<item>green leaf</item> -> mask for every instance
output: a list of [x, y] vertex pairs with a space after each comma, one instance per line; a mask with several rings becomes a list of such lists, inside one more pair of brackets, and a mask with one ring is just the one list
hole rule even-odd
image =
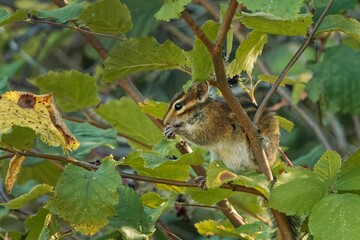
[[125, 97], [117, 101], [111, 101], [99, 107], [96, 112], [103, 118], [111, 125], [116, 129], [116, 131], [128, 139], [129, 142], [133, 149], [141, 148], [149, 150], [154, 145], [160, 141], [163, 137], [161, 132], [130, 98]]
[[[49, 185], [55, 185], [61, 172], [59, 168], [49, 161], [44, 160], [38, 158], [26, 157], [26, 162], [25, 160], [21, 169], [21, 173], [17, 177], [17, 183], [23, 185], [28, 183], [29, 179], [33, 180], [37, 182], [45, 183]], [[6, 175], [7, 167], [3, 166], [5, 167], [1, 167], [1, 173], [4, 177]], [[14, 194], [20, 193], [19, 192], [15, 184], [14, 189]], [[34, 187], [35, 183], [34, 185], [30, 185], [30, 188]], [[20, 192], [22, 194], [25, 192]]]
[[9, 202], [5, 203], [2, 203], [0, 204], [10, 209], [17, 209], [21, 208], [26, 205], [26, 204], [32, 200], [41, 196], [47, 193], [53, 192], [52, 191], [52, 187], [46, 184], [39, 184], [34, 187], [26, 194], [22, 195], [19, 197], [14, 199]]
[[295, 165], [302, 166], [309, 166], [307, 167], [313, 168], [313, 167], [318, 160], [325, 151], [324, 147], [321, 145], [317, 145], [311, 149], [305, 154], [297, 158], [292, 161]]
[[284, 128], [286, 131], [290, 133], [293, 129], [294, 127], [294, 123], [291, 121], [287, 119], [277, 115], [274, 117], [279, 121], [280, 127]]
[[317, 101], [321, 96], [327, 109], [332, 112], [339, 112], [355, 114], [360, 113], [360, 102], [358, 98], [358, 93], [360, 90], [360, 68], [355, 66], [360, 66], [360, 52], [345, 45], [339, 45], [339, 46], [328, 48], [323, 57], [323, 61], [313, 66], [313, 79], [308, 84], [306, 88], [309, 94], [310, 99]]
[[314, 172], [319, 175], [322, 180], [328, 182], [329, 182], [329, 186], [332, 186], [336, 180], [337, 174], [339, 173], [341, 164], [341, 158], [339, 154], [333, 151], [326, 151], [315, 165], [314, 168]]
[[19, 150], [27, 151], [33, 148], [34, 146], [34, 140], [36, 137], [35, 131], [33, 129], [14, 125], [11, 132], [10, 133], [6, 133], [1, 136], [1, 140], [2, 142]]
[[348, 18], [344, 16], [340, 15], [330, 15], [325, 17], [316, 33], [318, 35], [325, 32], [341, 31], [347, 34], [353, 38], [358, 40], [359, 42], [360, 40], [360, 24], [356, 19], [352, 18]]
[[229, 67], [229, 71], [230, 71], [229, 75], [232, 76], [236, 75], [240, 75], [243, 70], [250, 76], [251, 76], [254, 65], [257, 59], [261, 54], [264, 46], [267, 42], [267, 34], [263, 32], [253, 31], [248, 35], [248, 38], [242, 42], [240, 46], [236, 52], [236, 57], [234, 61], [232, 61]]
[[[180, 181], [184, 181], [188, 180], [190, 167], [189, 165], [177, 164], [172, 164], [171, 161], [173, 160], [168, 160], [162, 164], [154, 168], [148, 168], [149, 164], [150, 163], [146, 163], [144, 159], [140, 156], [142, 152], [136, 151], [131, 153], [127, 156], [122, 164], [127, 165], [131, 167], [136, 170], [139, 175], [150, 176], [155, 178], [159, 178], [170, 179]], [[183, 192], [182, 188], [170, 186], [157, 184], [162, 188], [178, 192]]]
[[80, 147], [78, 149], [71, 153], [71, 155], [79, 159], [82, 159], [86, 157], [92, 149], [94, 149], [100, 146], [106, 146], [112, 148], [118, 147], [116, 140], [117, 136], [115, 129], [110, 128], [108, 129], [101, 129], [87, 123], [78, 123], [66, 121], [66, 123], [70, 130], [74, 135], [80, 143]]
[[144, 167], [146, 168], [153, 169], [163, 164], [168, 165], [200, 165], [205, 162], [202, 152], [198, 149], [196, 149], [191, 153], [183, 154], [180, 158], [176, 159], [171, 159], [171, 160], [168, 158], [163, 156], [157, 152], [143, 152], [140, 150], [136, 152], [134, 152], [130, 154], [131, 158], [141, 158], [144, 162]]
[[139, 105], [143, 112], [152, 116], [159, 119], [163, 119], [168, 107], [168, 104], [163, 102], [150, 101], [146, 101], [142, 103], [139, 103]]
[[63, 23], [73, 20], [77, 19], [81, 12], [84, 8], [84, 3], [71, 3], [73, 4], [69, 4], [64, 7], [51, 10], [35, 10], [30, 13], [34, 14], [40, 18], [50, 18], [56, 21], [56, 22]]
[[234, 233], [241, 233], [244, 238], [248, 239], [260, 240], [265, 239], [272, 239], [275, 230], [270, 227], [263, 222], [258, 221], [253, 223], [243, 225], [235, 229]]
[[164, 0], [164, 4], [161, 8], [155, 15], [156, 19], [169, 22], [172, 19], [176, 19], [180, 17], [182, 11], [184, 11], [186, 5], [192, 1], [190, 0]]
[[41, 89], [41, 93], [53, 93], [56, 100], [57, 105], [63, 110], [68, 112], [80, 110], [90, 106], [96, 105], [99, 101], [97, 94], [96, 79], [86, 74], [81, 73], [74, 70], [69, 71], [55, 72], [51, 71], [45, 75], [40, 76], [36, 78], [31, 79], [30, 82], [36, 86]]
[[285, 213], [288, 215], [301, 215], [309, 213], [315, 204], [327, 194], [327, 185], [322, 181], [318, 175], [308, 170], [301, 168], [292, 167], [290, 168], [286, 168], [286, 172], [281, 175], [277, 181], [270, 195], [269, 205], [270, 207]]
[[318, 7], [325, 7], [328, 3], [328, 1], [326, 0], [315, 0], [314, 3], [315, 6]]
[[225, 221], [206, 220], [195, 224], [195, 226], [199, 233], [205, 236], [210, 237], [216, 235], [223, 237], [227, 237], [242, 238], [242, 237], [241, 233], [236, 233], [234, 228], [229, 222]]
[[118, 194], [117, 189], [121, 181], [120, 175], [118, 173], [115, 168], [115, 162], [112, 160], [104, 160], [97, 171], [89, 171], [77, 166], [71, 165], [66, 166], [63, 173], [61, 175], [55, 188], [55, 195], [53, 199], [60, 215], [65, 220], [70, 222], [73, 227], [83, 234], [92, 235], [99, 231], [103, 226], [107, 225], [108, 221], [107, 218], [115, 215], [114, 209], [118, 201]]
[[204, 190], [199, 188], [186, 188], [186, 193], [190, 195], [191, 199], [201, 204], [208, 205], [212, 205], [217, 203], [220, 201], [230, 197], [230, 196], [234, 194], [233, 190], [219, 188], [211, 189]]
[[23, 21], [27, 18], [27, 14], [25, 10], [19, 10], [19, 9], [14, 12], [16, 13], [10, 14], [4, 9], [2, 7], [0, 10], [0, 27], [10, 23], [21, 21]]
[[360, 190], [360, 150], [358, 150], [347, 159], [343, 164], [340, 171], [337, 183], [337, 190]]
[[43, 235], [46, 231], [47, 226], [46, 221], [46, 217], [48, 216], [49, 212], [49, 211], [43, 208], [40, 208], [36, 214], [30, 217], [25, 220], [26, 228], [28, 233], [26, 239], [29, 240], [33, 239], [44, 240], [49, 239], [49, 235], [48, 238], [44, 238], [44, 235]]
[[[211, 72], [213, 72], [213, 66], [212, 57], [203, 43], [199, 38], [195, 38], [194, 47], [190, 52], [191, 61], [192, 65], [192, 81], [201, 81], [208, 80], [210, 76]], [[201, 28], [206, 35], [211, 41], [215, 40], [220, 24], [209, 19]]]
[[152, 208], [156, 208], [162, 205], [166, 200], [161, 197], [161, 196], [154, 192], [149, 192], [147, 193], [146, 193], [141, 196], [141, 200], [144, 206], [146, 206]]
[[205, 161], [202, 151], [198, 148], [195, 148], [192, 153], [188, 153], [181, 155], [179, 159], [171, 161], [169, 161], [169, 164], [180, 165], [200, 165], [204, 163]]
[[122, 33], [127, 32], [132, 29], [132, 25], [131, 16], [129, 11], [126, 5], [122, 4], [119, 0], [100, 0], [90, 5], [84, 10], [81, 13], [78, 19], [83, 23], [91, 30], [95, 32], [105, 33], [112, 34], [118, 34]]
[[146, 37], [148, 38], [135, 38], [122, 41], [112, 49], [108, 57], [104, 63], [105, 66], [103, 79], [108, 82], [120, 79], [124, 77], [137, 72], [155, 70], [162, 70], [177, 69], [184, 65], [186, 61], [186, 53], [178, 47], [172, 42], [168, 40], [163, 44], [159, 44], [154, 38]]
[[175, 205], [176, 197], [177, 199], [178, 195], [179, 194], [175, 193], [166, 196], [166, 200], [162, 198], [157, 194], [152, 192], [150, 192], [143, 195], [142, 196], [142, 201], [145, 207], [144, 210], [146, 214], [150, 217], [153, 223], [155, 223], [163, 213], [171, 209], [174, 209]]
[[207, 170], [206, 183], [209, 189], [217, 188], [221, 186], [222, 184], [230, 182], [243, 186], [256, 189], [260, 192], [266, 197], [268, 196], [268, 190], [267, 183], [266, 179], [264, 175], [260, 175], [256, 173], [242, 172], [238, 175], [234, 173], [227, 169], [222, 161], [213, 161], [209, 166]]
[[128, 232], [130, 231], [135, 233], [139, 236], [146, 237], [145, 234], [149, 234], [154, 231], [153, 224], [150, 217], [144, 212], [144, 209], [140, 198], [131, 188], [123, 186], [119, 186], [119, 199], [118, 204], [116, 207], [116, 216], [109, 219], [109, 226], [110, 226], [121, 231]]
[[238, 178], [238, 175], [234, 173], [227, 169], [222, 161], [218, 160], [219, 161], [215, 161], [211, 162], [207, 170], [206, 179], [206, 183], [208, 188], [211, 189], [220, 187], [223, 184], [234, 180]]
[[[278, 77], [278, 76], [263, 74], [258, 75], [258, 77], [259, 81], [267, 82], [273, 84], [275, 83]], [[297, 82], [291, 79], [286, 77], [285, 76], [281, 82], [280, 86], [291, 85], [293, 85]]]
[[155, 152], [141, 152], [139, 157], [143, 159], [144, 161], [144, 167], [146, 168], [153, 169], [161, 165], [167, 161], [168, 160], [167, 158], [160, 155], [159, 153]]
[[251, 0], [238, 0], [239, 3], [244, 3], [247, 9], [248, 9], [254, 12], [256, 11], [265, 12], [280, 18], [285, 19], [293, 19], [297, 17], [300, 11], [300, 8], [303, 7], [303, 0], [274, 0], [270, 1], [266, 0], [259, 0], [255, 1]]
[[[96, 148], [100, 146], [106, 146], [112, 148], [116, 148], [117, 144], [116, 140], [117, 134], [114, 128], [105, 129], [101, 129], [87, 123], [77, 123], [69, 121], [65, 121], [70, 131], [76, 138], [80, 143], [79, 148], [72, 152], [71, 151], [71, 156], [79, 160], [86, 158], [91, 151]], [[52, 147], [38, 141], [37, 146], [41, 152], [51, 154], [55, 154], [64, 156], [68, 155], [62, 151], [61, 147]]]
[[179, 155], [179, 153], [176, 147], [177, 142], [172, 140], [170, 140], [163, 138], [162, 140], [155, 145], [153, 146], [152, 151], [156, 152], [162, 155], [163, 156]]
[[292, 102], [293, 100], [294, 104], [298, 104], [298, 103], [302, 97], [307, 83], [311, 80], [312, 76], [312, 72], [311, 74], [309, 71], [299, 74], [295, 81], [292, 92]]
[[296, 18], [289, 20], [284, 20], [265, 13], [246, 13], [242, 12], [239, 18], [244, 25], [248, 28], [257, 30], [258, 31], [276, 35], [295, 36], [305, 36], [307, 33], [307, 29], [312, 22], [311, 14], [304, 15], [300, 15]]
[[148, 35], [157, 28], [160, 22], [156, 20], [154, 16], [155, 14], [163, 4], [163, 0], [149, 0], [145, 1], [141, 0], [122, 0], [123, 3], [127, 5], [130, 10], [132, 18], [133, 24], [133, 29], [125, 35], [129, 37], [143, 37]]
[[309, 219], [309, 227], [311, 235], [313, 235], [315, 239], [360, 239], [360, 233], [358, 230], [358, 224], [360, 220], [360, 196], [353, 194], [346, 193], [348, 194], [340, 194], [342, 195], [334, 194], [330, 195], [324, 198], [317, 204], [316, 204], [311, 212]]

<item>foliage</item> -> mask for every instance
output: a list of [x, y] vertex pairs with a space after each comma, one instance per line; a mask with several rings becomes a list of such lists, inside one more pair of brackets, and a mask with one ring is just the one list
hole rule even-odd
[[[273, 99], [273, 109], [282, 128], [281, 142], [288, 156], [301, 166], [284, 167], [282, 162], [272, 168], [276, 181], [272, 185], [263, 174], [248, 171], [232, 172], [219, 160], [209, 162], [207, 152], [195, 146], [186, 153], [177, 140], [163, 139], [161, 121], [166, 112], [169, 99], [183, 86], [184, 91], [191, 83], [212, 80], [215, 86], [221, 79], [215, 79], [221, 68], [234, 88], [234, 93], [243, 92], [260, 105], [267, 88], [274, 85], [287, 64], [313, 29], [329, 1], [277, 0], [200, 1], [180, 0], [131, 0], [67, 1], [66, 5], [57, 7], [63, 1], [27, 1], [13, 0], [0, 8], [0, 47], [3, 57], [0, 61], [0, 179], [5, 183], [0, 185], [0, 239], [53, 239], [70, 237], [74, 239], [155, 239], [166, 239], [169, 233], [184, 239], [200, 239], [204, 236], [249, 239], [269, 239], [274, 235], [275, 229], [269, 209], [302, 219], [301, 234], [308, 239], [359, 239], [357, 225], [360, 214], [360, 151], [355, 149], [360, 145], [359, 100], [360, 24], [356, 18], [359, 14], [359, 3], [355, 0], [336, 0], [303, 53], [280, 83], [282, 89]], [[245, 218], [246, 225], [234, 224], [232, 217], [236, 212]], [[206, 171], [206, 178], [200, 178], [199, 185], [188, 180], [196, 179], [199, 169]], [[232, 203], [231, 210], [222, 206]], [[219, 38], [225, 41], [216, 45]]]

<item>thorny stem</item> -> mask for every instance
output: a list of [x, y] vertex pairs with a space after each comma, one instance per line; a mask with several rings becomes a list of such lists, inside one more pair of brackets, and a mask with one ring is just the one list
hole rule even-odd
[[289, 71], [308, 46], [313, 40], [313, 38], [316, 32], [325, 16], [328, 12], [332, 5], [334, 1], [335, 0], [330, 0], [326, 7], [311, 31], [311, 32], [298, 50], [283, 70], [262, 101], [255, 115], [254, 120], [254, 124], [257, 124], [262, 114], [265, 110], [268, 103], [270, 99], [274, 94]]

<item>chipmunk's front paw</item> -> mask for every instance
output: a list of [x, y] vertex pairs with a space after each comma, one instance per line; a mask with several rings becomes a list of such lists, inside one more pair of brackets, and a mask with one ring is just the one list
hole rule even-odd
[[163, 131], [164, 136], [168, 139], [174, 139], [175, 137], [175, 132], [174, 132], [172, 127], [169, 125], [165, 126], [165, 127]]

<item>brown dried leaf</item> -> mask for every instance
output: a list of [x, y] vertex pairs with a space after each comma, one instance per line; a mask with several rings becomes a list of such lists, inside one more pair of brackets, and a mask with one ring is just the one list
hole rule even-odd
[[9, 166], [5, 180], [5, 185], [6, 191], [9, 195], [10, 194], [15, 183], [18, 175], [21, 169], [23, 163], [25, 159], [25, 156], [15, 155], [14, 155], [11, 160]]
[[31, 93], [23, 92], [11, 91], [0, 95], [0, 133], [3, 133], [7, 131], [15, 125], [33, 129], [38, 134], [39, 134], [42, 141], [51, 146], [57, 146], [61, 145], [64, 151], [69, 150], [73, 151], [78, 148], [80, 144], [71, 133], [65, 124], [56, 106], [53, 102], [53, 94], [35, 95]]

